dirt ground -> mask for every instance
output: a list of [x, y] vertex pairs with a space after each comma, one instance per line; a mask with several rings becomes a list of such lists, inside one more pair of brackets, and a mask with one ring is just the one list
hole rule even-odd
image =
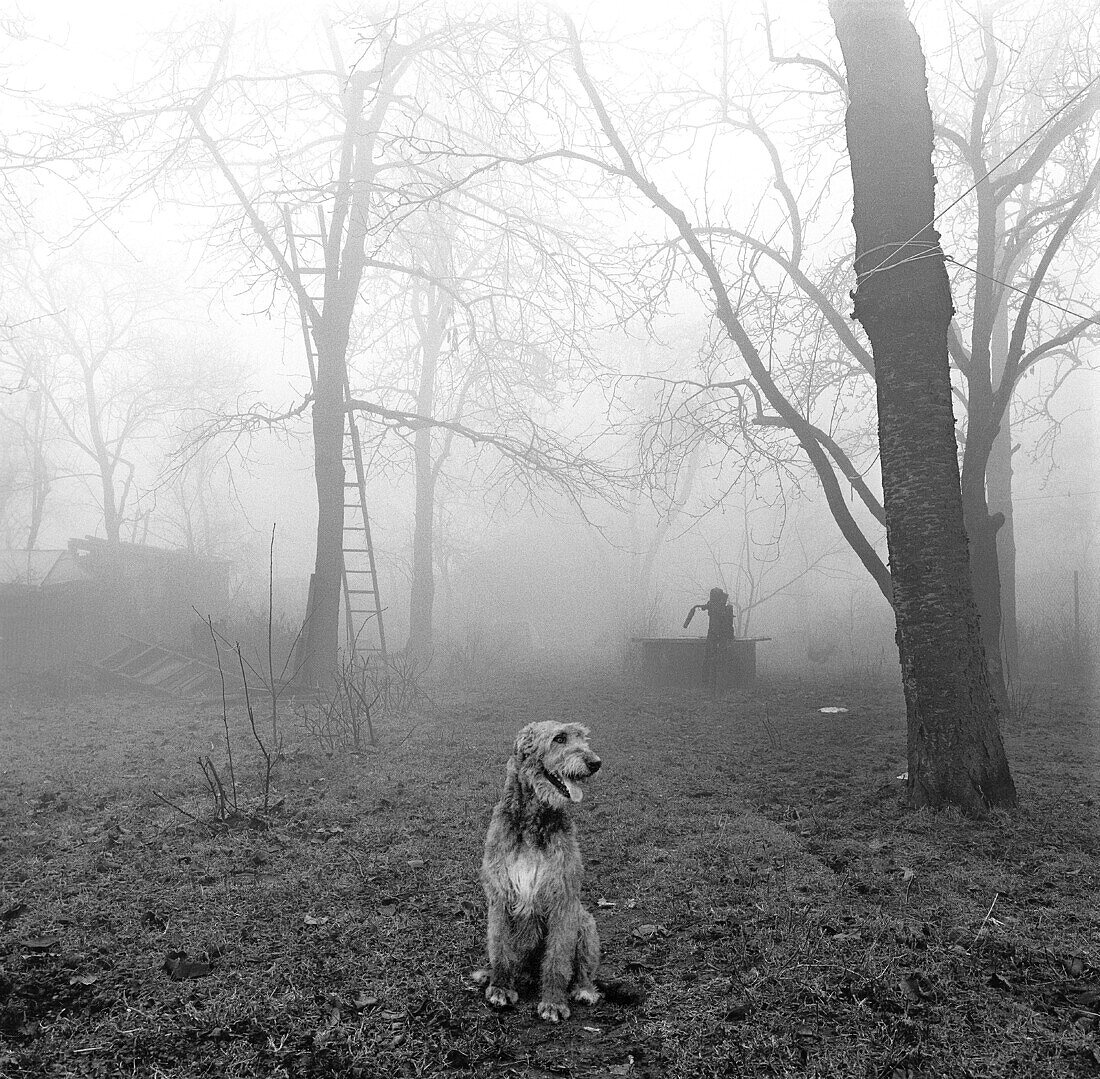
[[[1006, 739], [1022, 801], [1019, 812], [974, 824], [952, 813], [912, 813], [903, 806], [904, 708], [893, 689], [768, 683], [721, 698], [649, 695], [617, 679], [542, 676], [444, 693], [402, 721], [382, 721], [376, 748], [324, 753], [284, 709], [284, 755], [275, 768], [270, 812], [218, 829], [197, 758], [208, 755], [227, 778], [221, 707], [100, 691], [82, 684], [10, 686], [0, 698], [0, 1075], [16, 1079], [56, 1076], [823, 1076], [1100, 1076], [1100, 724], [1095, 708], [1065, 691], [1039, 690], [1007, 724]], [[527, 721], [561, 717], [587, 722], [604, 764], [576, 811], [587, 868], [585, 891], [600, 928], [610, 998], [555, 1027], [537, 1021], [531, 1002], [497, 1014], [464, 977], [483, 958], [484, 906], [476, 876], [483, 833], [514, 732]], [[262, 802], [259, 753], [239, 709], [230, 715], [240, 809]]]

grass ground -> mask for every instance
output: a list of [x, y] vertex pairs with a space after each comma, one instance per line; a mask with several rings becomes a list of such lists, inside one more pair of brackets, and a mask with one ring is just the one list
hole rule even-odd
[[[12, 687], [0, 701], [0, 1075], [17, 1079], [57, 1076], [766, 1076], [1100, 1076], [1100, 728], [1096, 713], [1076, 700], [1038, 693], [1005, 734], [1022, 801], [1019, 813], [974, 824], [951, 813], [909, 813], [902, 804], [903, 705], [891, 690], [770, 684], [718, 700], [653, 696], [617, 683], [543, 678], [446, 698], [427, 714], [380, 727], [378, 748], [326, 756], [283, 716], [287, 751], [274, 776], [277, 811], [217, 832], [160, 802], [154, 791], [205, 823], [212, 813], [196, 758], [209, 753], [225, 776], [221, 709], [67, 687]], [[576, 811], [587, 865], [586, 902], [597, 911], [607, 977], [630, 990], [553, 1027], [536, 1021], [531, 1004], [495, 1014], [463, 977], [482, 957], [484, 907], [476, 876], [482, 838], [513, 734], [526, 721], [562, 716], [586, 722], [605, 765]], [[258, 755], [240, 715], [232, 717], [241, 806], [259, 798]]]

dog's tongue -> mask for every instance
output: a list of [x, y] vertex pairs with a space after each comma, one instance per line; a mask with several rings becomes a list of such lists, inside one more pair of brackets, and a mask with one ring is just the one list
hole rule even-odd
[[582, 800], [583, 796], [583, 791], [579, 784], [567, 777], [563, 776], [561, 778], [568, 791], [571, 801], [578, 802]]

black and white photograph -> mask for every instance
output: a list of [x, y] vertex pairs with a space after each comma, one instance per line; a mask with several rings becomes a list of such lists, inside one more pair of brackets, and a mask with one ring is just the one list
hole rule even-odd
[[1100, 0], [1, 0], [0, 5], [0, 1079], [1100, 1079]]

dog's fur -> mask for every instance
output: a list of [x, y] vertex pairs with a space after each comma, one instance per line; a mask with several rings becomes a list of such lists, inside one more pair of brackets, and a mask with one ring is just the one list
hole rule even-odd
[[520, 988], [537, 978], [539, 988], [538, 1015], [554, 1023], [569, 1017], [568, 998], [592, 1004], [601, 998], [593, 982], [599, 963], [599, 938], [594, 918], [581, 904], [580, 891], [583, 869], [575, 828], [566, 808], [583, 797], [579, 783], [599, 770], [601, 759], [588, 748], [588, 729], [579, 724], [545, 721], [527, 725], [519, 733], [509, 762], [502, 796], [494, 809], [486, 840], [480, 878], [488, 901], [488, 950], [491, 969], [475, 971], [472, 976], [493, 1006], [504, 1007], [517, 1002]]

